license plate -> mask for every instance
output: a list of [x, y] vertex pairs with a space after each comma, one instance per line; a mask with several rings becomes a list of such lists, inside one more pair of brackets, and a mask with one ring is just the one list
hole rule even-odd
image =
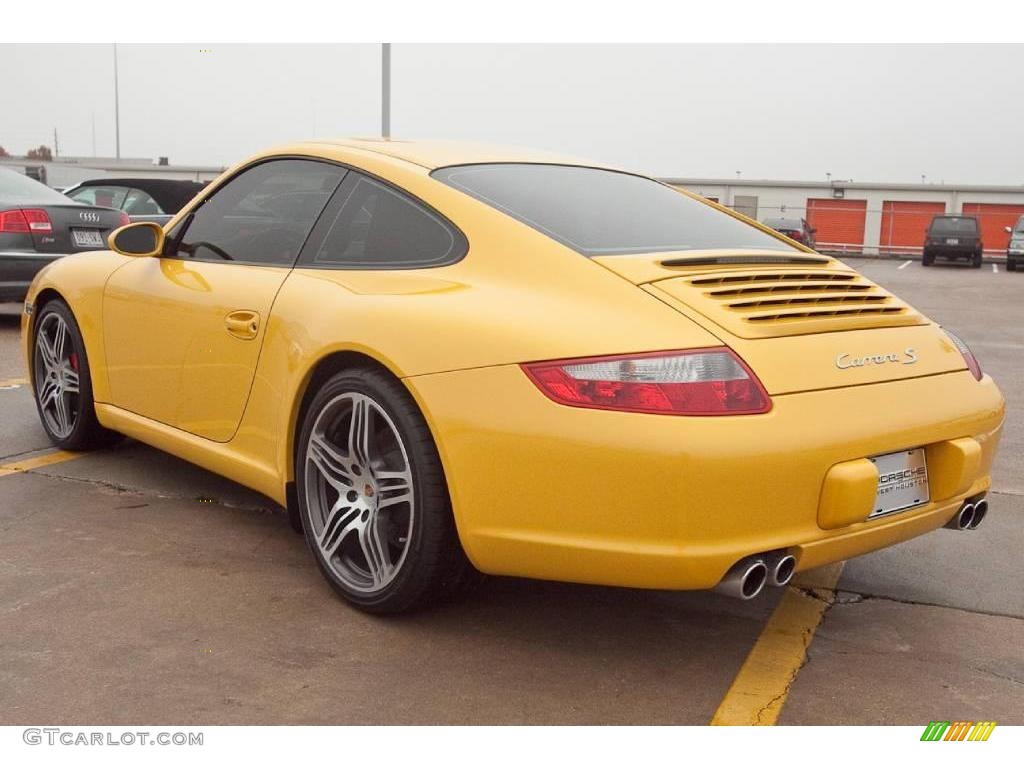
[[879, 478], [873, 510], [869, 518], [882, 516], [925, 504], [929, 501], [929, 487], [925, 452], [922, 447], [868, 458], [875, 464], [879, 472]]
[[93, 229], [81, 229], [73, 228], [71, 231], [74, 244], [78, 247], [101, 248], [105, 246], [99, 230]]
[[959, 245], [959, 241], [960, 242], [958, 238], [947, 238], [946, 240], [946, 244], [951, 245]]

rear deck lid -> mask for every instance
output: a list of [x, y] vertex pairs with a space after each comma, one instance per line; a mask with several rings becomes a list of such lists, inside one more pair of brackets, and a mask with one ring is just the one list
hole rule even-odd
[[594, 260], [638, 285], [649, 284], [648, 289], [656, 296], [676, 300], [734, 336], [744, 339], [759, 339], [863, 329], [923, 325], [929, 322], [913, 308], [884, 289], [835, 259], [813, 253], [760, 251], [756, 252], [705, 251], [676, 254], [598, 258]]
[[51, 224], [51, 230], [44, 232], [33, 232], [33, 239], [36, 250], [42, 253], [73, 253], [78, 251], [101, 250], [107, 247], [106, 238], [112, 231], [122, 225], [122, 215], [120, 211], [101, 207], [78, 204], [68, 200], [66, 205], [49, 205], [44, 208]]

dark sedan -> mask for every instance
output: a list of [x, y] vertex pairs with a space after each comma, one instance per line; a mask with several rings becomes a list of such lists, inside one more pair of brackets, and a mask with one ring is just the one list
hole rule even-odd
[[145, 221], [164, 224], [205, 187], [204, 183], [188, 180], [156, 178], [102, 178], [85, 181], [64, 190], [64, 194], [80, 203], [119, 209], [128, 214], [132, 222]]
[[0, 301], [17, 301], [22, 300], [33, 277], [45, 264], [70, 253], [107, 248], [106, 237], [111, 231], [130, 222], [127, 214], [110, 208], [86, 205], [76, 202], [40, 183], [16, 172], [0, 167]]
[[804, 218], [769, 218], [761, 222], [766, 226], [779, 232], [784, 235], [813, 249], [817, 246], [815, 236], [817, 230], [810, 227]]

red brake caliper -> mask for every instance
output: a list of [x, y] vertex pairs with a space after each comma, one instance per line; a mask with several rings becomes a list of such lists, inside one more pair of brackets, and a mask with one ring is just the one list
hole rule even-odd
[[72, 352], [69, 359], [72, 370], [78, 372], [78, 358], [76, 352]]

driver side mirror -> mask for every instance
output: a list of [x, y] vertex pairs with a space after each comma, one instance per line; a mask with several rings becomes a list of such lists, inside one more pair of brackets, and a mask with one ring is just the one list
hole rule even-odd
[[163, 227], [153, 222], [140, 222], [124, 226], [112, 232], [108, 237], [108, 245], [114, 251], [122, 255], [137, 257], [160, 257], [163, 252], [165, 237]]

